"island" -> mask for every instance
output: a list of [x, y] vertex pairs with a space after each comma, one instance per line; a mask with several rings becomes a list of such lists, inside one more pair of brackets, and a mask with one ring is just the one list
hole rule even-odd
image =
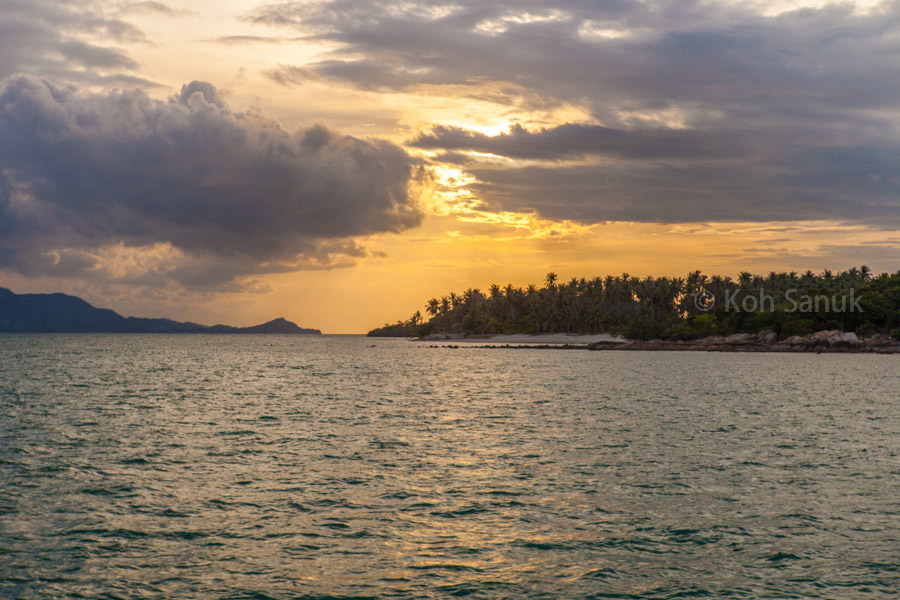
[[208, 326], [190, 322], [181, 322], [163, 318], [146, 318], [124, 317], [109, 309], [96, 308], [81, 298], [61, 293], [45, 294], [16, 294], [5, 288], [0, 288], [0, 332], [19, 333], [198, 333], [221, 334], [321, 334], [320, 330], [303, 328], [283, 318], [278, 318], [263, 324], [249, 327], [235, 327], [227, 325]]
[[900, 272], [875, 274], [866, 266], [840, 271], [773, 272], [761, 276], [742, 271], [736, 279], [694, 271], [683, 277], [633, 277], [627, 274], [561, 282], [555, 273], [548, 273], [542, 286], [491, 285], [487, 293], [475, 288], [430, 299], [425, 305], [426, 318], [418, 310], [409, 318], [369, 331], [369, 336], [409, 337], [427, 341], [477, 338], [482, 343], [494, 336], [529, 335], [529, 343], [541, 343], [541, 336], [605, 334], [614, 337], [591, 345], [594, 350], [668, 350], [896, 353], [900, 343]]

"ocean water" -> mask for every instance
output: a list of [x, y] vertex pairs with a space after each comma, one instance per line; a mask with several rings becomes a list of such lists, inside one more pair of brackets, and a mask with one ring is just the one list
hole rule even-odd
[[604, 352], [430, 347], [399, 340], [343, 336], [0, 335], [0, 599], [91, 598], [265, 599], [324, 598], [898, 598], [900, 590], [900, 356]]

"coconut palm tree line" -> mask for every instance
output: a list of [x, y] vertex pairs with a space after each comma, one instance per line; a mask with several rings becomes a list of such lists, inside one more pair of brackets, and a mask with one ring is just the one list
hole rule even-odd
[[[900, 337], [900, 273], [873, 275], [867, 266], [839, 272], [825, 270], [820, 273], [772, 272], [764, 276], [743, 272], [735, 279], [693, 271], [685, 277], [634, 277], [626, 273], [616, 276], [576, 278], [561, 283], [556, 273], [547, 273], [542, 286], [491, 285], [486, 293], [474, 288], [429, 299], [425, 305], [426, 318], [417, 310], [410, 318], [372, 331], [370, 336], [418, 336], [430, 334], [593, 333], [614, 333], [633, 339], [689, 339], [742, 332], [774, 331], [781, 337], [806, 334], [825, 329], [839, 329], [865, 335], [892, 333]], [[816, 311], [800, 311], [787, 298], [824, 297], [835, 299], [835, 303]], [[775, 301], [752, 310], [733, 310], [747, 297], [758, 298], [763, 294]], [[695, 300], [703, 290], [717, 300], [710, 309]], [[849, 301], [841, 305], [836, 298], [856, 298], [861, 311], [851, 311]], [[743, 302], [743, 306], [753, 308], [755, 302]]]

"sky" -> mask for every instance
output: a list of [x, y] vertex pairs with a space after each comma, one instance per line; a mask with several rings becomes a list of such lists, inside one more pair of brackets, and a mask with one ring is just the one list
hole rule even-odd
[[496, 284], [540, 283], [551, 270], [562, 279], [610, 275], [670, 275], [844, 269], [865, 264], [878, 273], [900, 269], [900, 2], [539, 0], [428, 2], [409, 0], [211, 1], [0, 0], [0, 285], [18, 293], [64, 291], [127, 315], [251, 326], [280, 316], [327, 333], [360, 333], [423, 309], [428, 298]]

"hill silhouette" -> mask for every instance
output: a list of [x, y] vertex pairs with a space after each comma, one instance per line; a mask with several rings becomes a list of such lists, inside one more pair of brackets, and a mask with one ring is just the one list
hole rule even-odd
[[191, 322], [180, 322], [163, 318], [146, 318], [124, 317], [109, 309], [97, 308], [80, 298], [62, 293], [44, 294], [16, 294], [5, 288], [0, 288], [0, 332], [83, 333], [239, 333], [296, 334], [322, 334], [318, 329], [305, 329], [283, 318], [278, 318], [263, 324], [249, 327], [236, 327], [225, 325], [207, 326]]

